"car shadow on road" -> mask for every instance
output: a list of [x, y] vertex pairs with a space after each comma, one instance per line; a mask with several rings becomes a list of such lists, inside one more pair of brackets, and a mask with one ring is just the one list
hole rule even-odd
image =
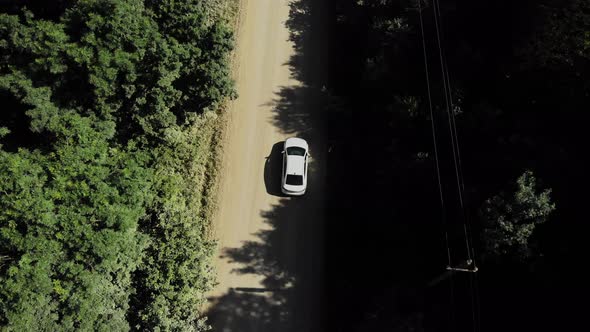
[[281, 141], [274, 144], [269, 154], [265, 159], [264, 172], [264, 181], [266, 192], [270, 195], [281, 197], [285, 196], [281, 190], [282, 168], [282, 153], [284, 142], [285, 141]]

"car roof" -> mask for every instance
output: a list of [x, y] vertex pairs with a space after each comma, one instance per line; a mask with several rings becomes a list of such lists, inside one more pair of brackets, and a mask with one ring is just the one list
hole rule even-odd
[[304, 148], [307, 152], [308, 148], [308, 145], [306, 141], [304, 139], [295, 137], [291, 137], [286, 140], [285, 143], [284, 147], [286, 148], [291, 147], [299, 147]]
[[303, 175], [305, 166], [305, 158], [302, 156], [295, 156], [288, 155], [287, 160], [286, 173], [289, 174]]

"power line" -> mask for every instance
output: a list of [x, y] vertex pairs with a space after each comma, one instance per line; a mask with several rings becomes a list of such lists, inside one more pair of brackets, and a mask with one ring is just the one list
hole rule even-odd
[[[442, 30], [439, 21], [442, 21], [440, 11], [440, 6], [438, 0], [433, 0], [433, 10], [439, 53], [439, 58], [441, 66], [442, 79], [451, 140], [456, 182], [463, 221], [463, 228], [467, 253], [467, 264], [473, 266], [473, 270], [467, 269], [447, 268], [454, 271], [478, 272], [474, 261], [475, 257], [475, 251], [472, 244], [472, 239], [470, 235], [468, 214], [465, 208], [464, 197], [465, 184], [464, 180], [460, 153], [459, 140], [457, 132], [454, 110], [453, 99], [450, 77], [441, 38]], [[477, 282], [477, 278], [474, 286], [474, 279], [478, 276], [474, 273], [469, 276], [469, 286], [471, 302], [471, 318], [474, 331], [480, 331], [480, 311], [479, 292]], [[422, 16], [420, 14], [422, 34], [424, 35]], [[476, 304], [477, 301], [477, 316], [475, 311]], [[423, 44], [425, 43], [423, 36]]]
[[455, 138], [453, 127], [453, 122], [451, 115], [452, 92], [450, 88], [450, 81], [447, 81], [447, 73], [443, 54], [443, 50], [440, 34], [439, 22], [440, 16], [440, 9], [437, 0], [433, 0], [434, 10], [434, 15], [436, 34], [438, 43], [439, 57], [441, 66], [442, 78], [446, 108], [448, 118], [452, 149], [455, 172], [460, 206], [463, 216], [463, 226], [468, 260], [473, 261], [471, 253], [471, 248], [465, 217], [465, 210], [463, 196], [463, 192], [461, 182], [462, 174], [459, 173], [459, 164], [457, 156], [458, 152], [458, 143]]
[[451, 257], [448, 237], [448, 233], [446, 225], [446, 216], [444, 200], [441, 177], [437, 144], [436, 139], [436, 131], [434, 121], [434, 115], [431, 94], [430, 82], [427, 57], [426, 44], [424, 34], [424, 29], [421, 4], [421, 0], [417, 0], [418, 4], [418, 10], [420, 19], [420, 23], [422, 42], [424, 59], [426, 83], [427, 83], [427, 91], [431, 121], [431, 126], [433, 141], [437, 177], [442, 215], [443, 227], [445, 235], [445, 240], [447, 252], [448, 264], [451, 265]]
[[[423, 50], [426, 83], [431, 122], [431, 127], [433, 142], [437, 178], [441, 208], [443, 229], [445, 240], [445, 244], [447, 251], [448, 266], [452, 265], [447, 227], [446, 216], [446, 211], [444, 201], [440, 168], [439, 162], [438, 149], [436, 139], [436, 130], [434, 122], [434, 114], [431, 93], [429, 73], [426, 46], [424, 27], [422, 12], [421, 0], [417, 0]], [[450, 322], [452, 329], [455, 329], [455, 308], [453, 277], [451, 273], [450, 277], [449, 304], [451, 309], [449, 312], [450, 317]]]
[[[450, 103], [450, 110], [451, 118], [450, 125], [456, 146], [456, 152], [458, 164], [459, 184], [460, 189], [464, 194], [465, 188], [465, 183], [463, 174], [459, 140], [458, 134], [456, 126], [453, 98], [447, 61], [446, 60], [446, 54], [444, 51], [444, 47], [441, 46], [444, 59], [443, 66]], [[471, 254], [475, 267], [475, 259], [476, 255], [470, 228], [469, 213], [465, 210], [466, 202], [468, 196], [463, 195], [462, 206], [462, 211], [465, 223], [464, 228], [467, 238], [471, 245]], [[435, 0], [435, 6], [436, 14], [441, 22], [440, 33], [442, 35], [442, 39], [444, 42], [444, 32], [442, 28], [442, 22], [440, 10], [439, 0]]]
[[[464, 196], [465, 184], [461, 162], [459, 142], [455, 118], [452, 92], [448, 67], [441, 38], [442, 30], [439, 21], [442, 21], [440, 11], [440, 5], [438, 0], [433, 0], [434, 8], [435, 28], [436, 28], [443, 83], [451, 139], [457, 186], [461, 208], [461, 212], [463, 215], [463, 226], [469, 262], [475, 258], [475, 251], [472, 244], [472, 240], [470, 236], [468, 214], [465, 209]], [[469, 286], [471, 302], [471, 316], [473, 331], [479, 331], [481, 326], [480, 315], [479, 289], [476, 280], [477, 276], [475, 273], [469, 276]], [[473, 272], [477, 272], [477, 267], [473, 261]], [[476, 306], [475, 302], [477, 302], [477, 316], [476, 313]]]
[[[462, 173], [462, 164], [460, 154], [459, 144], [455, 120], [454, 107], [452, 91], [448, 66], [446, 59], [446, 52], [444, 52], [444, 47], [441, 46], [442, 44], [441, 40], [444, 40], [444, 32], [442, 28], [442, 24], [441, 22], [440, 32], [441, 37], [438, 38], [439, 43], [439, 47], [442, 48], [441, 55], [441, 67], [443, 71], [443, 79], [445, 79], [444, 83], [446, 84], [445, 89], [445, 96], [449, 95], [448, 96], [447, 107], [449, 107], [449, 100], [451, 113], [450, 111], [452, 121], [451, 122], [450, 127], [452, 131], [452, 138], [454, 138], [457, 146], [456, 155], [457, 155], [458, 163], [459, 174], [461, 175], [461, 189], [464, 190], [464, 181]], [[440, 6], [438, 0], [434, 0], [435, 19], [436, 21], [437, 35], [439, 31], [439, 25], [438, 21], [442, 21], [440, 11]]]

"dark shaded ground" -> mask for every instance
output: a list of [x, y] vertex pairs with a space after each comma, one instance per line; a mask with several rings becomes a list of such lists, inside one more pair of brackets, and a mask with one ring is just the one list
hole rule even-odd
[[476, 252], [480, 252], [478, 211], [484, 200], [506, 188], [526, 169], [532, 169], [545, 187], [553, 188], [553, 198], [559, 208], [549, 222], [538, 229], [532, 241], [539, 258], [529, 262], [492, 264], [481, 262], [477, 278], [464, 275], [440, 279], [439, 283], [428, 288], [429, 282], [442, 276], [447, 262], [443, 235], [446, 228], [450, 236], [452, 261], [456, 265], [466, 258], [462, 229], [442, 87], [440, 63], [434, 25], [432, 1], [423, 1], [426, 44], [441, 165], [447, 224], [443, 226], [436, 181], [421, 40], [415, 1], [350, 1], [332, 1], [334, 17], [325, 21], [333, 25], [330, 47], [333, 60], [330, 64], [328, 89], [333, 97], [328, 123], [330, 137], [336, 147], [328, 160], [329, 198], [328, 225], [327, 242], [329, 325], [333, 331], [473, 331], [538, 331], [573, 330], [584, 325], [581, 303], [588, 293], [587, 274], [576, 268], [588, 253], [584, 238], [588, 231], [583, 202], [587, 179], [585, 172], [583, 127], [588, 121], [588, 89], [585, 80], [589, 66], [580, 58], [573, 68], [522, 67], [524, 49], [534, 30], [544, 23], [539, 4], [563, 5], [572, 1], [447, 1], [441, 2], [443, 37], [452, 82], [465, 183], [466, 205]]
[[321, 291], [323, 249], [317, 245], [321, 243], [322, 232], [321, 227], [322, 211], [321, 200], [311, 192], [303, 198], [291, 199], [285, 198], [270, 211], [261, 212], [270, 229], [257, 232], [257, 240], [248, 242], [238, 248], [225, 248], [223, 254], [233, 262], [237, 262], [244, 266], [233, 273], [263, 275], [263, 288], [236, 288], [231, 292], [216, 300], [216, 304], [209, 316], [210, 321], [215, 322], [216, 330], [223, 331], [324, 331], [321, 326], [322, 316]]
[[282, 152], [284, 144], [284, 140], [273, 145], [271, 150], [265, 161], [264, 173], [264, 177], [265, 187], [268, 194], [281, 197], [285, 195], [281, 192], [281, 185], [282, 167], [283, 157]]

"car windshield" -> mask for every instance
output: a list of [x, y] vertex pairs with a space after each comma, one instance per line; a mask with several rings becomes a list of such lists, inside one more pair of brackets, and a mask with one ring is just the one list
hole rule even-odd
[[302, 185], [303, 183], [303, 176], [299, 175], [296, 175], [288, 174], [286, 178], [286, 184], [291, 185]]
[[286, 149], [288, 155], [303, 156], [305, 155], [305, 149], [298, 147], [289, 147]]

